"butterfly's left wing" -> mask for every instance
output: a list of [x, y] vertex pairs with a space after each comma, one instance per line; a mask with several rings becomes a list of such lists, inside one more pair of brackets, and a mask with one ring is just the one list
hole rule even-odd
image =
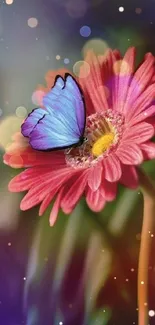
[[[50, 114], [50, 112], [47, 112], [49, 111], [42, 108], [35, 108], [28, 116], [25, 120], [21, 127], [21, 131], [23, 135], [23, 136], [28, 137], [30, 136], [30, 134], [34, 128], [37, 124], [45, 115]], [[51, 93], [51, 101], [55, 101], [58, 97], [62, 89], [63, 87], [64, 89], [64, 81], [62, 77], [58, 76], [55, 81], [55, 83], [50, 93]]]
[[44, 105], [49, 114], [44, 116], [38, 123], [33, 130], [30, 135], [30, 143], [33, 148], [37, 150], [47, 150], [67, 148], [77, 144], [80, 140], [84, 133], [85, 125], [85, 108], [83, 98], [80, 90], [75, 80], [68, 74], [65, 79], [65, 86], [61, 90], [58, 97], [54, 98], [53, 95], [53, 89], [44, 97], [43, 102]]

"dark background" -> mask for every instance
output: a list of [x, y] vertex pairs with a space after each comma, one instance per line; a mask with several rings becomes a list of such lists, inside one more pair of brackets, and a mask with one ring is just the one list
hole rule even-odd
[[[140, 192], [120, 188], [118, 198], [114, 203], [108, 204], [102, 213], [94, 214], [88, 210], [84, 201], [80, 203], [75, 211], [69, 217], [60, 213], [56, 225], [51, 229], [48, 222], [49, 209], [42, 218], [38, 217], [38, 207], [26, 212], [20, 212], [19, 205], [22, 195], [9, 193], [7, 187], [9, 180], [19, 172], [2, 164], [3, 152], [11, 141], [12, 134], [18, 130], [25, 113], [30, 112], [35, 105], [32, 101], [32, 95], [38, 84], [46, 84], [44, 78], [48, 71], [65, 67], [72, 71], [75, 63], [83, 58], [83, 48], [88, 41], [93, 39], [93, 50], [102, 53], [106, 43], [112, 49], [119, 48], [123, 54], [129, 46], [133, 45], [137, 47], [137, 64], [142, 59], [145, 52], [150, 51], [155, 55], [155, 0], [140, 1], [134, 0], [117, 1], [105, 0], [14, 0], [11, 5], [2, 0], [0, 4], [0, 150], [1, 155], [0, 172], [0, 310], [0, 325], [96, 325], [126, 325], [137, 324], [137, 269], [142, 217], [143, 200]], [[149, 310], [155, 310], [155, 260], [154, 251], [155, 245], [153, 235], [149, 271]], [[144, 168], [155, 179], [155, 162], [145, 163]], [[91, 34], [88, 38], [80, 36], [80, 28], [85, 25], [91, 27]], [[28, 27], [28, 20], [31, 16], [38, 20], [38, 25], [34, 28]], [[150, 318], [150, 325], [155, 324], [155, 316]], [[96, 46], [96, 39], [101, 39], [100, 47]], [[118, 7], [124, 7], [124, 11], [120, 12]], [[64, 63], [65, 58], [69, 59], [69, 64]], [[60, 60], [55, 59], [57, 55], [61, 56]]]

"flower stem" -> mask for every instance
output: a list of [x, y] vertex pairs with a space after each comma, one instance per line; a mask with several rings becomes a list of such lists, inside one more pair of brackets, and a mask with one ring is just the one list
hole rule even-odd
[[140, 185], [144, 200], [143, 225], [142, 224], [141, 240], [139, 257], [138, 274], [138, 315], [139, 313], [138, 320], [138, 325], [149, 325], [148, 314], [148, 276], [149, 260], [151, 245], [151, 235], [153, 231], [155, 215], [155, 189], [151, 181], [147, 175], [140, 169], [138, 171], [139, 175]]

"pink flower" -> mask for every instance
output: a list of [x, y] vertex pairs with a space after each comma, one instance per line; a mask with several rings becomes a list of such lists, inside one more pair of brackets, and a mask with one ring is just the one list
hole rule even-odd
[[[144, 61], [134, 73], [135, 48], [129, 48], [123, 59], [119, 52], [109, 50], [105, 56], [96, 57], [92, 52], [88, 53], [85, 59], [87, 63], [81, 67], [78, 81], [83, 91], [86, 104], [87, 115], [86, 126], [86, 134], [88, 138], [88, 142], [79, 148], [73, 149], [69, 152], [67, 150], [54, 152], [39, 152], [32, 149], [25, 138], [20, 134], [15, 135], [14, 142], [4, 156], [4, 162], [9, 165], [16, 168], [24, 167], [27, 169], [10, 181], [9, 188], [12, 192], [28, 191], [21, 203], [21, 209], [26, 210], [40, 203], [39, 215], [42, 215], [53, 199], [55, 199], [53, 207], [50, 215], [50, 224], [53, 225], [57, 217], [60, 207], [66, 213], [70, 213], [84, 194], [88, 205], [93, 211], [100, 211], [104, 206], [106, 202], [114, 200], [116, 196], [117, 186], [118, 182], [130, 188], [136, 188], [138, 185], [138, 178], [136, 167], [141, 164], [144, 160], [155, 158], [155, 144], [150, 140], [154, 135], [154, 123], [155, 107], [152, 102], [155, 96], [155, 59], [149, 52], [145, 57]], [[48, 81], [48, 89], [52, 84]]]

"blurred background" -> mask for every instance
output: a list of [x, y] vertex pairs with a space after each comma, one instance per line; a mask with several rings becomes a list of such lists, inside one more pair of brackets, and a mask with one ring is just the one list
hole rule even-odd
[[[137, 65], [145, 53], [150, 50], [155, 56], [155, 0], [149, 0], [9, 0], [1, 1], [0, 1], [0, 183], [0, 324], [5, 325], [124, 325], [137, 324], [137, 270], [139, 249], [141, 234], [143, 199], [140, 191], [133, 191], [120, 187], [118, 196], [116, 201], [107, 205], [103, 212], [95, 214], [88, 209], [83, 199], [71, 215], [66, 217], [61, 211], [54, 227], [50, 229], [48, 220], [49, 210], [42, 217], [38, 217], [38, 207], [34, 208], [27, 212], [20, 212], [19, 205], [23, 194], [9, 193], [7, 188], [9, 180], [20, 172], [2, 164], [2, 159], [4, 151], [10, 143], [12, 135], [20, 128], [21, 121], [37, 104], [37, 98], [35, 90], [38, 84], [46, 85], [45, 76], [49, 71], [64, 68], [76, 74], [85, 51], [92, 47], [97, 54], [103, 54], [108, 47], [117, 48], [124, 53], [129, 46], [133, 45], [137, 47]], [[155, 247], [154, 234], [151, 234], [152, 250], [149, 266], [149, 315], [150, 325], [155, 324], [155, 260], [154, 251]], [[144, 163], [145, 170], [155, 179], [155, 162]]]

